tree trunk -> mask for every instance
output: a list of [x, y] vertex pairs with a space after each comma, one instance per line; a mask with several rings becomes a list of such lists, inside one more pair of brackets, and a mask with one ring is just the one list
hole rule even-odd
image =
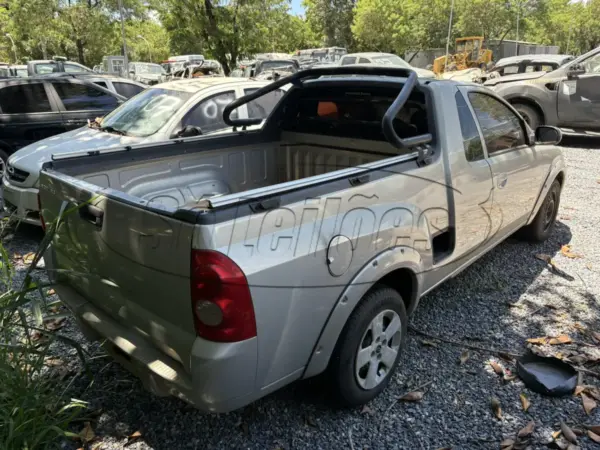
[[214, 15], [213, 6], [211, 0], [204, 0], [204, 4], [208, 21], [208, 32], [214, 40], [215, 44], [215, 48], [216, 58], [223, 67], [225, 74], [228, 75], [230, 71], [229, 63], [228, 63], [226, 55], [227, 52], [222, 39], [221, 38], [216, 19]]
[[83, 41], [80, 39], [76, 39], [76, 43], [78, 58], [80, 64], [85, 65], [84, 48]]

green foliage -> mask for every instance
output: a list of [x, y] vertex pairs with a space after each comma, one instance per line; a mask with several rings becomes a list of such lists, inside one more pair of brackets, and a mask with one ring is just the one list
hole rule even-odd
[[353, 38], [351, 27], [355, 11], [355, 0], [304, 0], [303, 4], [306, 10], [307, 21], [311, 29], [317, 36], [321, 36], [322, 45], [327, 46], [340, 46], [350, 48], [353, 46]]
[[[26, 270], [22, 281], [17, 286], [15, 272], [7, 251], [0, 239], [0, 387], [0, 449], [26, 450], [58, 448], [60, 439], [71, 435], [68, 429], [86, 405], [84, 401], [65, 398], [63, 386], [57, 382], [46, 362], [52, 343], [58, 339], [73, 345], [81, 356], [82, 350], [78, 344], [47, 329], [44, 322], [48, 307], [43, 288], [49, 286], [33, 277], [32, 273], [54, 233], [54, 228], [50, 227], [36, 254], [31, 257], [31, 264]], [[0, 238], [6, 239], [7, 222], [3, 219], [0, 225]]]

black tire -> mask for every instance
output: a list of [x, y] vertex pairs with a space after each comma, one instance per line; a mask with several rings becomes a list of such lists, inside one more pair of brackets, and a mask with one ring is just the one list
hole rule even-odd
[[[328, 369], [328, 380], [337, 405], [348, 407], [353, 407], [362, 405], [368, 402], [378, 395], [388, 384], [398, 364], [406, 338], [407, 330], [407, 315], [404, 302], [400, 294], [394, 289], [383, 286], [376, 286], [364, 296], [348, 320], [336, 344]], [[363, 341], [372, 321], [383, 312], [391, 313], [395, 312], [400, 320], [399, 331], [394, 334], [394, 345], [399, 345], [394, 363], [384, 373], [384, 377], [374, 388], [366, 389], [359, 384], [356, 365], [358, 348], [363, 346]], [[378, 373], [384, 369], [376, 369]], [[389, 343], [384, 345], [391, 345], [391, 338]]]
[[2, 179], [7, 166], [7, 163], [9, 156], [4, 150], [0, 148], [0, 186], [2, 183]]
[[543, 242], [550, 236], [554, 228], [560, 201], [561, 187], [559, 181], [555, 180], [551, 186], [540, 208], [533, 221], [528, 225], [519, 230], [518, 237], [531, 242]]
[[525, 120], [529, 125], [531, 129], [535, 131], [540, 125], [543, 125], [543, 118], [539, 111], [532, 107], [528, 105], [521, 103], [514, 103], [513, 106]]

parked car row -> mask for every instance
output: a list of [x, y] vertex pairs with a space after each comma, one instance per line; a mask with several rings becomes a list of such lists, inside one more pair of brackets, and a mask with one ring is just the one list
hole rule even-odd
[[[47, 117], [43, 121], [48, 127], [43, 129], [39, 124], [31, 124], [23, 117], [23, 123], [13, 122], [12, 128], [20, 130], [17, 138], [30, 137], [37, 141], [9, 157], [3, 181], [5, 208], [17, 218], [26, 223], [40, 225], [37, 191], [39, 171], [44, 163], [51, 160], [53, 154], [67, 154], [105, 148], [120, 147], [212, 133], [228, 127], [223, 118], [222, 109], [234, 100], [257, 90], [269, 82], [220, 77], [216, 78], [205, 77], [198, 79], [170, 82], [150, 87], [120, 106], [100, 120], [95, 120], [113, 110], [120, 98], [117, 93], [110, 97], [108, 89], [95, 88], [93, 84], [77, 80], [54, 80], [44, 83], [29, 82], [25, 89], [19, 88], [22, 95], [35, 93], [38, 97], [30, 97], [32, 109], [43, 100], [45, 92], [55, 90], [63, 103], [55, 105], [57, 109], [52, 127]], [[264, 119], [283, 95], [283, 88], [237, 110], [237, 117], [244, 119]], [[79, 96], [74, 99], [66, 99], [62, 96], [65, 91], [77, 91]], [[0, 87], [0, 108], [8, 91]], [[78, 109], [69, 109], [77, 101]], [[0, 133], [3, 124], [0, 118]]]

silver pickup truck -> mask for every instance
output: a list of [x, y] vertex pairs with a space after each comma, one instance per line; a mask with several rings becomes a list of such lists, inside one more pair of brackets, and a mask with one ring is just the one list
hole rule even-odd
[[[558, 146], [560, 130], [543, 126], [534, 133], [510, 105], [484, 87], [450, 81], [419, 79], [411, 69], [352, 66], [308, 69], [279, 80], [231, 103], [224, 109], [224, 120], [236, 130], [232, 133], [198, 139], [58, 156], [43, 169], [40, 181], [41, 210], [46, 226], [55, 232], [45, 262], [59, 284], [56, 291], [72, 311], [89, 339], [105, 339], [108, 350], [156, 394], [177, 396], [206, 411], [221, 412], [239, 408], [293, 381], [326, 373], [335, 397], [344, 405], [363, 405], [385, 388], [395, 370], [407, 331], [407, 322], [423, 295], [467, 267], [514, 232], [530, 240], [543, 241], [552, 232], [565, 176], [565, 164]], [[235, 109], [289, 83], [291, 87], [259, 130], [244, 129], [257, 123], [255, 119], [230, 118]]]

